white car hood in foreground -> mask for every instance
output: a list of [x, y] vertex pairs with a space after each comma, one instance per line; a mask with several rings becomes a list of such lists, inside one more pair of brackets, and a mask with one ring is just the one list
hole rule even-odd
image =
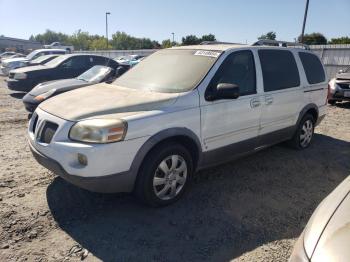
[[344, 201], [340, 205], [328, 223], [320, 238], [312, 257], [312, 261], [329, 261], [346, 262], [350, 260], [350, 195], [348, 194]]
[[102, 83], [87, 87], [76, 90], [70, 91], [54, 97], [40, 104], [41, 109], [49, 113], [70, 121], [76, 121], [88, 118], [94, 118], [118, 113], [119, 117], [136, 114], [142, 112], [153, 110], [158, 110], [174, 103], [179, 94], [175, 93], [161, 93], [144, 90], [139, 90], [120, 87], [119, 86]]
[[350, 186], [350, 177], [348, 177], [326, 198], [321, 203], [315, 211], [308, 223], [305, 230], [304, 241], [305, 250], [308, 256], [312, 258], [312, 261], [349, 261], [350, 255]]

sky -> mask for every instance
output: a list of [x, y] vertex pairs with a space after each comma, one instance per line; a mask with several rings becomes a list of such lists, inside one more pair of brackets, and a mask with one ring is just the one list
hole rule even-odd
[[[79, 29], [94, 34], [105, 35], [105, 12], [110, 12], [109, 20], [109, 39], [115, 31], [123, 31], [133, 36], [150, 38], [159, 41], [171, 38], [171, 33], [175, 32], [175, 40], [179, 42], [184, 35], [193, 34], [198, 36], [211, 33], [215, 35], [217, 40], [244, 43], [251, 43], [257, 40], [257, 37], [269, 31], [276, 31], [278, 40], [293, 41], [301, 32], [306, 0], [200, 0], [171, 0], [100, 0], [96, 1], [86, 0], [0, 0], [0, 35], [27, 39], [32, 35], [43, 33], [47, 29], [69, 34], [73, 33]], [[322, 32], [328, 39], [343, 36], [350, 36], [350, 0], [310, 0], [308, 16], [305, 33]]]

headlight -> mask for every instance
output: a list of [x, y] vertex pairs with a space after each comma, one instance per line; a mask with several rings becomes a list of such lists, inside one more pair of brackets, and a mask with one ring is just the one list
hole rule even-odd
[[25, 79], [27, 78], [27, 74], [25, 73], [15, 73], [14, 78], [14, 79], [18, 80]]
[[337, 85], [338, 86], [335, 80], [336, 79], [332, 79], [329, 83], [330, 89], [334, 90], [337, 89]]
[[45, 100], [51, 96], [56, 92], [56, 89], [52, 89], [35, 97], [34, 98], [35, 100], [40, 102]]
[[116, 119], [88, 119], [90, 120], [85, 120], [78, 122], [71, 127], [69, 134], [69, 138], [73, 140], [84, 142], [93, 143], [108, 143], [115, 142], [123, 140], [126, 134], [127, 130], [127, 123], [122, 120]]

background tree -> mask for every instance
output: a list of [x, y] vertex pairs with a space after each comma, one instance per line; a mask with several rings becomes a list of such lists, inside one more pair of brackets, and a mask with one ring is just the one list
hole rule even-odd
[[197, 37], [198, 36], [192, 35], [188, 35], [182, 38], [182, 45], [196, 45], [200, 43], [201, 41], [202, 40]]
[[50, 44], [53, 42], [58, 42], [67, 43], [68, 41], [69, 36], [66, 34], [65, 34], [58, 32], [58, 33], [54, 31], [47, 29], [44, 34], [39, 34], [35, 36], [31, 35], [29, 39], [30, 40], [39, 42], [42, 44]]
[[161, 44], [162, 48], [168, 48], [172, 47], [172, 44], [170, 39], [167, 39], [162, 41], [162, 46]]
[[344, 36], [345, 37], [333, 38], [329, 41], [329, 44], [350, 44], [350, 37]]
[[211, 34], [207, 34], [209, 35], [203, 35], [201, 38], [201, 42], [208, 41], [216, 41], [216, 39], [215, 35]]
[[258, 40], [276, 40], [276, 33], [272, 31], [271, 31], [267, 33], [262, 35], [259, 37], [258, 36]]
[[[327, 44], [327, 39], [323, 34], [319, 33], [312, 33], [310, 34], [305, 34], [303, 39], [304, 39], [303, 43], [309, 45], [323, 45]], [[301, 42], [301, 36], [299, 36], [298, 39], [299, 42]]]

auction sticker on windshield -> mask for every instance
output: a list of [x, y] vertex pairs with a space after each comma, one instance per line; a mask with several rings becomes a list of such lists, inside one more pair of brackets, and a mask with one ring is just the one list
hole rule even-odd
[[202, 50], [198, 50], [200, 51], [196, 51], [194, 55], [199, 56], [203, 56], [214, 57], [216, 58], [220, 56], [220, 53], [218, 52], [208, 51]]

